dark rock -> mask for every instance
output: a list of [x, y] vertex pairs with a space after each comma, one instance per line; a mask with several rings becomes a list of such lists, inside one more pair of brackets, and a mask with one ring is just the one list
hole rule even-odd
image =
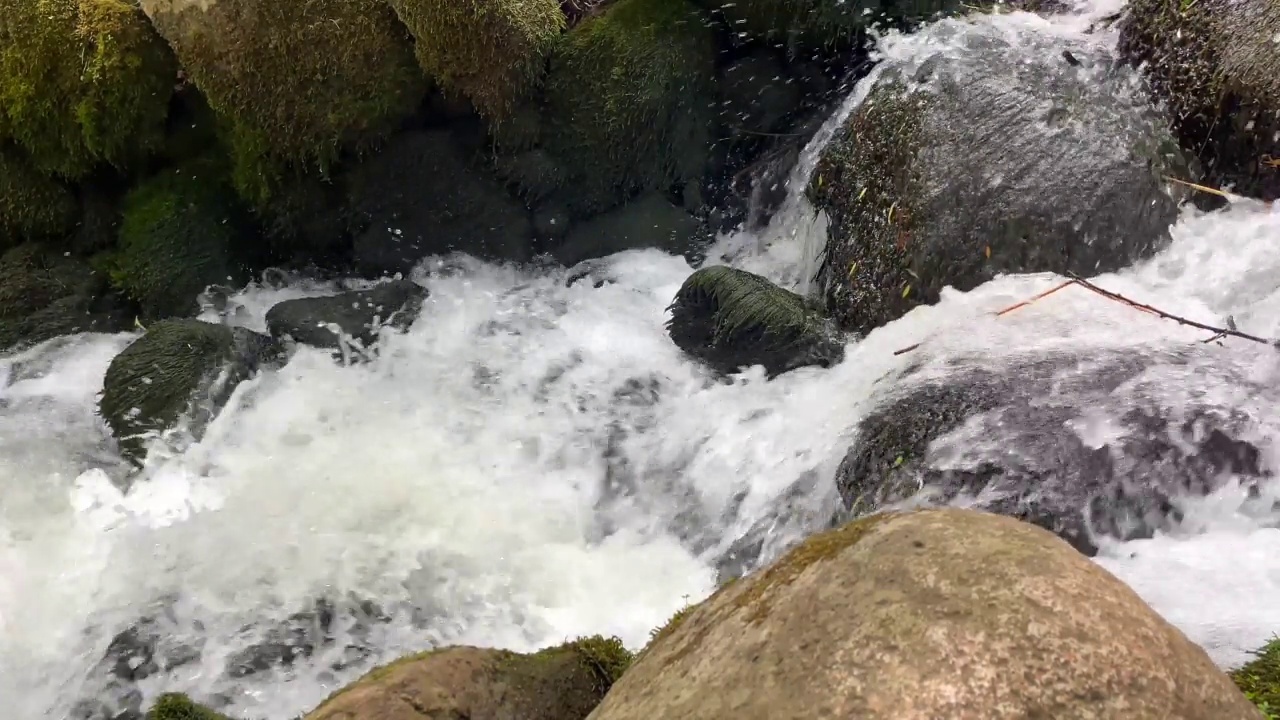
[[909, 24], [928, 19], [941, 12], [958, 8], [962, 4], [956, 0], [702, 0], [702, 4], [719, 12], [734, 32], [785, 47], [792, 55], [801, 56], [856, 44], [868, 27], [884, 23]]
[[408, 280], [395, 280], [380, 284], [368, 290], [344, 292], [334, 296], [294, 299], [275, 304], [267, 313], [266, 322], [271, 335], [278, 339], [290, 338], [294, 341], [316, 347], [337, 349], [341, 347], [341, 336], [329, 326], [335, 324], [343, 335], [360, 340], [366, 346], [374, 344], [383, 325], [404, 330], [417, 318], [427, 294], [426, 289]]
[[1229, 375], [1203, 356], [1126, 353], [1094, 357], [1052, 356], [1027, 361], [1002, 369], [983, 369], [980, 360], [926, 378], [900, 377], [888, 397], [859, 423], [857, 440], [837, 470], [836, 483], [847, 509], [856, 516], [911, 498], [926, 502], [961, 502], [1027, 520], [1055, 532], [1086, 554], [1095, 553], [1099, 535], [1121, 540], [1148, 537], [1156, 530], [1172, 530], [1181, 519], [1178, 501], [1211, 493], [1234, 476], [1247, 484], [1272, 476], [1257, 445], [1258, 431], [1246, 410], [1210, 404], [1201, 393], [1176, 394], [1178, 387], [1200, 387], [1223, 378], [1233, 386], [1253, 387], [1252, 382]]
[[[865, 332], [897, 319], [917, 305], [935, 303], [943, 286], [969, 291], [999, 273], [1054, 271], [1090, 275], [1122, 268], [1166, 245], [1178, 204], [1167, 192], [1162, 174], [1181, 176], [1180, 152], [1161, 119], [1138, 89], [1134, 74], [1091, 46], [1028, 32], [1009, 39], [968, 27], [936, 26], [925, 32], [957, 34], [964, 52], [935, 54], [916, 67], [890, 66], [823, 153], [808, 190], [812, 203], [830, 217], [827, 244], [818, 277], [829, 310], [843, 328]], [[1078, 63], [1067, 62], [1062, 50], [1069, 50]]]
[[701, 268], [687, 279], [670, 306], [671, 318], [667, 324], [670, 337], [684, 351], [721, 373], [733, 373], [746, 366], [763, 365], [770, 378], [799, 367], [814, 365], [828, 368], [844, 358], [844, 342], [816, 304], [755, 274], [723, 266]]
[[568, 267], [588, 259], [605, 257], [622, 251], [645, 248], [657, 248], [673, 254], [688, 253], [705, 234], [702, 223], [683, 209], [674, 205], [657, 193], [651, 193], [591, 219], [574, 223], [563, 243], [552, 251], [556, 259]]
[[34, 243], [28, 243], [12, 249], [0, 256], [0, 350], [33, 345], [58, 336], [84, 332], [117, 332], [131, 328], [135, 309], [129, 302], [109, 289], [105, 273], [98, 273], [82, 260]]
[[1269, 200], [1280, 198], [1280, 166], [1267, 162], [1280, 157], [1280, 42], [1280, 5], [1272, 0], [1135, 0], [1126, 6], [1126, 14], [1120, 25], [1119, 54], [1134, 65], [1141, 65], [1157, 97], [1171, 109], [1174, 130], [1186, 151], [1197, 157], [1205, 169], [1204, 183], [1230, 187], [1236, 193]]
[[532, 229], [528, 211], [466, 154], [448, 131], [406, 132], [390, 142], [382, 151], [353, 170], [348, 185], [349, 200], [361, 228], [355, 237], [353, 259], [358, 272], [372, 276], [410, 271], [424, 257], [459, 251], [490, 260], [527, 260], [531, 253]]
[[725, 68], [719, 86], [721, 102], [720, 107], [720, 122], [732, 133], [743, 130], [755, 133], [770, 133], [781, 129], [783, 121], [799, 107], [803, 96], [801, 85], [789, 76], [781, 61], [771, 52], [761, 49], [735, 61]]
[[183, 416], [189, 419], [189, 432], [197, 439], [230, 398], [237, 385], [261, 368], [276, 363], [281, 357], [281, 349], [274, 339], [243, 329], [184, 319], [157, 322], [113, 359], [106, 372], [98, 410], [118, 440], [121, 455], [139, 465], [144, 455], [146, 435], [170, 429]]

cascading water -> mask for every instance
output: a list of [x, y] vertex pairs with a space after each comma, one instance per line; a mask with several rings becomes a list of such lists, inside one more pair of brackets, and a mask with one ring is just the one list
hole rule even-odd
[[[851, 427], [876, 403], [875, 381], [917, 359], [981, 355], [991, 367], [1014, 361], [1021, 351], [1052, 346], [1137, 353], [1195, 343], [1205, 335], [1070, 288], [1004, 318], [991, 312], [1054, 286], [1054, 276], [1005, 277], [924, 307], [850, 345], [845, 362], [826, 371], [807, 367], [767, 383], [758, 368], [721, 383], [678, 353], [663, 331], [664, 309], [691, 269], [684, 260], [654, 250], [615, 255], [596, 270], [613, 282], [565, 284], [564, 274], [496, 267], [464, 258], [430, 259], [417, 272], [432, 293], [419, 320], [405, 335], [388, 334], [375, 362], [340, 367], [321, 351], [302, 349], [286, 367], [246, 383], [200, 441], [153, 453], [144, 472], [123, 495], [114, 483], [125, 476], [92, 409], [107, 363], [133, 336], [88, 335], [59, 340], [0, 362], [0, 694], [12, 720], [71, 717], [76, 701], [104, 693], [101, 660], [118, 633], [160, 638], [125, 674], [154, 664], [137, 685], [145, 699], [164, 691], [186, 691], [248, 717], [293, 718], [375, 663], [436, 644], [467, 643], [527, 650], [588, 633], [616, 634], [637, 647], [671, 612], [713, 590], [716, 563], [744, 531], [776, 519], [765, 557], [816, 528], [836, 499], [830, 479], [851, 441]], [[1227, 666], [1280, 628], [1280, 516], [1230, 484], [1212, 497], [1187, 504], [1181, 533], [1103, 547], [1099, 560]], [[1188, 210], [1174, 229], [1174, 244], [1152, 261], [1094, 281], [1182, 316], [1214, 321], [1230, 314], [1249, 333], [1280, 338], [1280, 259], [1268, 241], [1280, 234], [1280, 215], [1242, 201], [1212, 216]], [[794, 286], [810, 275], [824, 229], [799, 192], [832, 128], [866, 95], [866, 79], [804, 152], [783, 208], [762, 232], [724, 237], [710, 255]], [[1019, 12], [883, 38], [880, 49], [889, 62], [908, 62], [947, 43], [948, 32], [1045, 33], [1110, 45], [1106, 32], [1081, 33], [1109, 8], [1091, 7], [1075, 16], [1048, 20]], [[333, 292], [333, 286], [301, 282], [251, 286], [233, 298], [232, 321], [261, 330], [265, 310], [280, 299]], [[1218, 350], [1223, 362], [1259, 382], [1275, 377], [1279, 355], [1270, 347], [1230, 342]], [[1209, 382], [1202, 387], [1168, 387], [1171, 402], [1194, 389], [1202, 402], [1241, 405], [1230, 385]], [[319, 623], [334, 640], [284, 664], [288, 644]], [[1280, 435], [1280, 412], [1261, 404], [1248, 407], [1271, 439]], [[1264, 441], [1269, 467], [1280, 460]], [[914, 356], [893, 351], [919, 342]]]

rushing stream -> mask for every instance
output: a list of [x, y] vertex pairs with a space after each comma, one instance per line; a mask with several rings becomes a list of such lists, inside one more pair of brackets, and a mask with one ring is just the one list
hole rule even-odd
[[[342, 367], [320, 351], [301, 350], [286, 367], [246, 383], [201, 441], [176, 452], [153, 451], [144, 473], [122, 494], [124, 472], [93, 409], [107, 363], [133, 336], [85, 335], [56, 341], [0, 362], [0, 697], [11, 720], [71, 717], [75, 701], [103, 692], [100, 662], [114, 636], [148, 617], [161, 669], [138, 683], [144, 696], [177, 689], [253, 718], [291, 719], [375, 663], [440, 643], [467, 643], [527, 650], [590, 633], [616, 634], [637, 648], [675, 609], [714, 590], [717, 561], [740, 535], [783, 507], [778, 497], [804, 477], [812, 489], [792, 501], [765, 549], [768, 555], [812, 529], [836, 498], [830, 479], [850, 444], [852, 426], [876, 401], [875, 380], [921, 357], [980, 355], [993, 367], [1045, 346], [1137, 352], [1197, 343], [1206, 334], [1070, 288], [1002, 318], [992, 312], [1058, 284], [1054, 276], [1005, 277], [914, 312], [849, 346], [845, 362], [828, 370], [805, 368], [767, 383], [758, 367], [723, 383], [681, 355], [664, 334], [664, 309], [691, 268], [680, 258], [649, 250], [614, 255], [594, 271], [613, 282], [565, 284], [565, 273], [515, 270], [461, 258], [430, 259], [415, 274], [432, 292], [420, 319], [405, 335], [388, 334], [374, 362]], [[1189, 506], [1181, 533], [1104, 547], [1099, 559], [1227, 667], [1280, 628], [1280, 516], [1230, 486]], [[1228, 314], [1247, 333], [1280, 338], [1280, 215], [1246, 200], [1213, 215], [1185, 211], [1171, 247], [1150, 262], [1094, 282], [1179, 315], [1218, 325]], [[723, 238], [711, 256], [797, 287], [810, 272], [824, 227], [796, 193], [828, 131], [811, 142], [793, 179], [792, 195], [766, 230]], [[322, 597], [332, 602], [331, 643], [288, 665], [246, 669], [245, 649], [279, 642], [281, 624]], [[949, 32], [1054, 33], [1077, 42], [1113, 43], [1106, 30], [1082, 34], [1107, 8], [1089, 6], [1079, 16], [1049, 20], [1022, 13], [950, 25]], [[1258, 440], [1270, 468], [1280, 466], [1272, 440], [1280, 435], [1280, 410], [1239, 397], [1229, 383], [1169, 385], [1170, 403], [1187, 394], [1245, 410], [1269, 433]], [[262, 330], [265, 310], [281, 299], [334, 292], [334, 286], [302, 282], [254, 284], [235, 297], [234, 322]], [[1216, 349], [1222, 363], [1257, 382], [1276, 384], [1280, 354], [1269, 347], [1229, 339]], [[946, 40], [934, 27], [918, 35], [885, 37], [880, 48], [891, 61], [906, 62]], [[824, 130], [829, 131], [867, 90], [865, 80]]]

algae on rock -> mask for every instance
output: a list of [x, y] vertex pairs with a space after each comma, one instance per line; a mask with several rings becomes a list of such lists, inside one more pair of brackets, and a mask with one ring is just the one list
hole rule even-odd
[[39, 343], [57, 336], [83, 332], [116, 332], [128, 329], [134, 317], [126, 301], [110, 292], [105, 275], [94, 271], [88, 264], [57, 249], [34, 243], [25, 243], [0, 255], [0, 351]]
[[425, 80], [414, 59], [410, 37], [389, 6], [377, 0], [309, 0], [302, 2], [263, 0], [142, 0], [142, 6], [174, 49], [188, 75], [223, 122], [235, 168], [235, 187], [256, 206], [265, 203], [289, 169], [329, 168], [345, 150], [361, 149], [389, 134], [414, 111], [425, 94]]
[[542, 78], [548, 53], [565, 26], [565, 17], [558, 0], [390, 0], [392, 7], [414, 35], [416, 55], [424, 72], [447, 92], [455, 92], [467, 97], [480, 113], [499, 122]]
[[71, 190], [58, 181], [36, 170], [18, 148], [0, 146], [0, 250], [25, 240], [50, 238], [67, 233], [76, 222], [77, 207]]
[[7, 138], [23, 148], [40, 171], [78, 180], [101, 161], [122, 168], [162, 145], [164, 125], [178, 70], [172, 53], [134, 3], [127, 0], [0, 0], [0, 140]]
[[573, 189], [564, 199], [571, 212], [588, 215], [603, 211], [646, 189], [661, 190], [702, 177], [709, 153], [713, 108], [715, 46], [709, 22], [687, 0], [619, 0], [563, 35], [553, 55], [545, 91], [543, 147], [563, 165]]

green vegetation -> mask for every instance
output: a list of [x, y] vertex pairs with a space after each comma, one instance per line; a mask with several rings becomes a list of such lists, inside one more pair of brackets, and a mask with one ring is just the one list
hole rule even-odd
[[25, 243], [4, 253], [0, 258], [0, 350], [39, 343], [57, 336], [87, 331], [116, 332], [127, 328], [133, 316], [120, 300], [108, 293], [106, 278], [81, 260], [67, 255], [63, 250], [34, 243]]
[[446, 91], [466, 96], [481, 114], [496, 119], [504, 118], [516, 102], [534, 86], [544, 73], [546, 57], [565, 26], [565, 17], [558, 0], [391, 0], [391, 4], [416, 38], [416, 54], [422, 69]]
[[1231, 678], [1244, 693], [1264, 714], [1270, 720], [1280, 720], [1280, 636], [1273, 639], [1256, 652], [1256, 658], [1230, 674]]
[[696, 9], [683, 0], [618, 0], [601, 14], [589, 18], [563, 36], [552, 58], [545, 94], [544, 148], [559, 160], [571, 178], [566, 201], [572, 211], [591, 214], [610, 208], [642, 189], [660, 189], [702, 177], [709, 150], [715, 48], [711, 30]]
[[699, 269], [686, 279], [668, 309], [672, 314], [668, 327], [688, 312], [712, 316], [714, 320], [714, 343], [725, 344], [757, 337], [765, 337], [770, 343], [786, 344], [814, 331], [822, 324], [822, 312], [801, 296], [780, 287], [758, 275], [726, 266], [712, 266]]
[[602, 697], [607, 691], [623, 674], [631, 665], [636, 657], [625, 646], [619, 638], [596, 635], [577, 639], [567, 645], [579, 655], [596, 676]]
[[77, 211], [76, 202], [69, 189], [57, 181], [35, 170], [18, 149], [0, 147], [0, 251], [25, 239], [40, 239], [64, 234], [74, 225]]
[[25, 150], [38, 170], [72, 179], [84, 177], [99, 161], [122, 167], [161, 146], [168, 103], [178, 76], [172, 54], [134, 3], [123, 0], [0, 0], [0, 139], [8, 138]]
[[146, 716], [146, 720], [231, 720], [226, 716], [215, 712], [193, 702], [185, 694], [167, 693], [159, 697], [155, 704]]

